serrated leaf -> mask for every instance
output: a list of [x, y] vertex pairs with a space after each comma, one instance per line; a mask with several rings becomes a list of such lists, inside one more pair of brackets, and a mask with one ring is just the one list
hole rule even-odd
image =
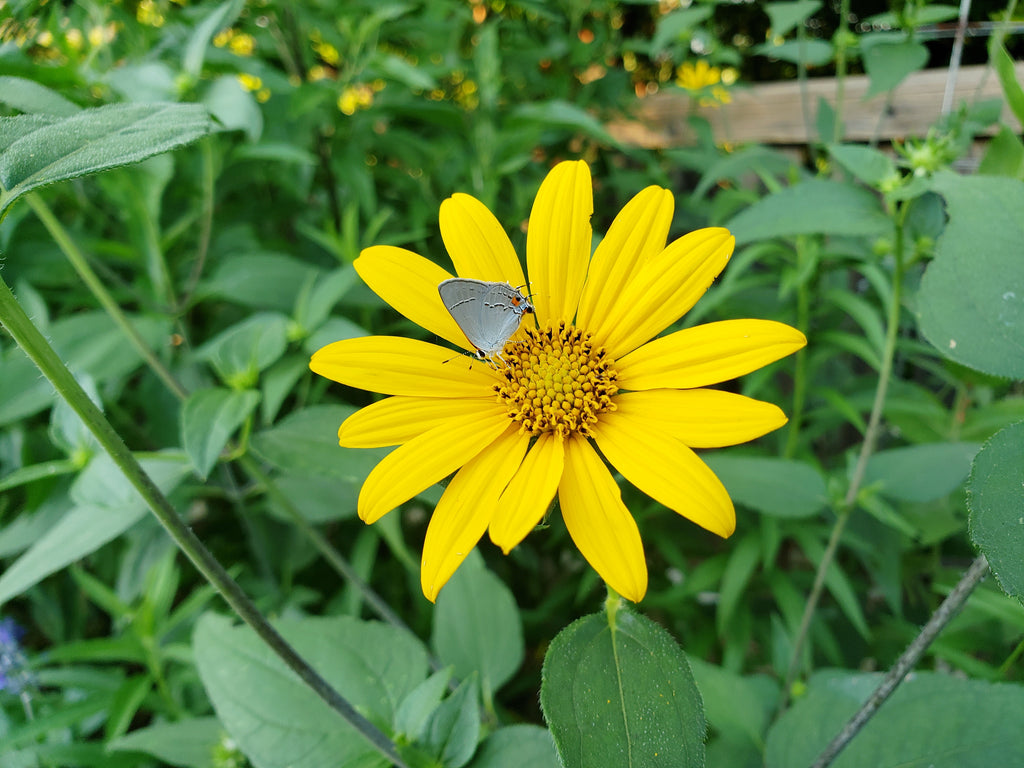
[[819, 234], [868, 237], [891, 234], [892, 222], [885, 214], [877, 197], [867, 190], [843, 183], [822, 179], [804, 181], [763, 198], [731, 219], [726, 225], [735, 236], [738, 245], [774, 237], [787, 237], [805, 234]]
[[985, 555], [1002, 589], [1024, 603], [1024, 421], [1005, 428], [990, 439], [975, 458], [968, 487], [968, 505], [970, 509], [969, 530], [971, 537]]
[[498, 689], [513, 676], [522, 661], [524, 653], [522, 625], [514, 597], [506, 585], [485, 567], [478, 551], [473, 550], [438, 596], [434, 616], [432, 643], [443, 663], [454, 665], [456, 677], [465, 679], [475, 672], [479, 674], [485, 700], [490, 701]]
[[598, 613], [578, 620], [562, 631], [551, 644], [546, 655], [542, 675], [541, 704], [564, 768], [696, 768], [704, 766], [705, 723], [701, 700], [684, 654], [671, 636], [661, 626], [620, 606], [613, 616]]
[[707, 453], [700, 456], [722, 481], [734, 501], [775, 517], [801, 518], [813, 516], [823, 508], [827, 500], [825, 482], [820, 472], [808, 464], [794, 460], [765, 457], [734, 456], [722, 453]]
[[183, 406], [181, 418], [182, 444], [200, 475], [205, 478], [216, 463], [222, 450], [236, 430], [250, 416], [260, 400], [260, 393], [252, 391], [236, 391], [220, 388], [208, 388], [193, 392]]
[[[1024, 764], [1024, 739], [1020, 739], [1020, 724], [1024, 709], [1024, 688], [1018, 685], [991, 683], [926, 672], [916, 672], [908, 678], [830, 765], [834, 768], [895, 768], [899, 766], [928, 766], [932, 768], [983, 768]], [[807, 694], [793, 705], [769, 731], [765, 752], [766, 768], [787, 768], [810, 765], [879, 682], [880, 675], [839, 672], [816, 673], [809, 682]]]
[[[192, 142], [210, 132], [213, 125], [205, 109], [198, 104], [114, 104], [84, 110], [58, 120], [36, 125], [4, 148], [0, 155], [0, 219], [15, 200], [27, 193], [42, 186], [134, 163]], [[0, 118], [0, 124], [19, 119], [15, 118]]]
[[915, 502], [926, 502], [944, 497], [961, 485], [968, 477], [972, 460], [980, 447], [979, 443], [936, 443], [895, 448], [877, 452], [868, 461], [864, 478], [864, 484], [882, 483], [879, 492], [893, 499]]
[[[199, 675], [222, 724], [257, 768], [323, 768], [327, 766], [385, 767], [389, 764], [354, 728], [307, 687], [247, 626], [232, 626], [228, 618], [206, 613], [197, 623], [193, 645]], [[424, 679], [428, 667], [425, 649], [410, 634], [386, 625], [345, 617], [282, 620], [276, 627], [288, 642], [361, 713], [380, 727], [391, 728], [397, 705]]]
[[[24, 553], [0, 577], [0, 604], [23, 592], [47, 576], [84, 557], [120, 535], [144, 516], [148, 508], [143, 499], [105, 453], [94, 458], [72, 486], [71, 497], [75, 506]], [[140, 463], [156, 484], [166, 495], [188, 474], [188, 465], [183, 456], [169, 456], [143, 459]]]
[[950, 172], [936, 175], [932, 187], [946, 199], [949, 223], [936, 244], [936, 255], [923, 277], [917, 299], [921, 330], [928, 341], [946, 356], [962, 364], [993, 375], [1024, 379], [1024, 261], [1019, 255], [1024, 236], [1024, 181], [995, 177], [964, 177]]

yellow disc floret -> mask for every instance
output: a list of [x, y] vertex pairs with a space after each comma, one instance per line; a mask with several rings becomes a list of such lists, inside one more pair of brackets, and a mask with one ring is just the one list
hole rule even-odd
[[503, 351], [505, 383], [496, 386], [499, 398], [508, 408], [509, 417], [521, 424], [521, 431], [534, 435], [551, 431], [564, 438], [574, 432], [590, 437], [589, 426], [597, 422], [600, 413], [616, 409], [612, 399], [618, 390], [615, 370], [603, 347], [594, 347], [589, 334], [561, 321], [556, 328], [526, 329], [527, 340], [507, 342]]

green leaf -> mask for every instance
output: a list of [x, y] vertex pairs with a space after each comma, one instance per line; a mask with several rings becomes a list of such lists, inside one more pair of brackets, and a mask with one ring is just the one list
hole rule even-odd
[[357, 409], [349, 406], [320, 405], [308, 407], [293, 413], [273, 427], [254, 436], [253, 447], [259, 455], [280, 470], [302, 477], [319, 477], [340, 481], [358, 489], [374, 466], [390, 449], [356, 449], [339, 447], [337, 433], [341, 423]]
[[571, 102], [560, 100], [537, 101], [515, 107], [507, 118], [514, 124], [533, 122], [541, 124], [547, 129], [559, 128], [589, 136], [611, 146], [616, 146], [618, 142], [604, 127], [603, 123], [598, 118]]
[[867, 99], [895, 88], [912, 72], [922, 69], [928, 62], [928, 50], [923, 44], [909, 40], [877, 42], [864, 50], [862, 56], [865, 69], [871, 80], [865, 98]]
[[972, 460], [980, 447], [978, 443], [938, 443], [903, 447], [881, 451], [871, 456], [867, 465], [864, 478], [865, 484], [881, 483], [880, 493], [893, 499], [915, 502], [926, 502], [944, 497], [961, 485], [968, 477]]
[[259, 393], [252, 391], [235, 391], [219, 388], [196, 390], [184, 404], [181, 417], [182, 444], [200, 475], [205, 479], [216, 463], [224, 447], [234, 433], [254, 411], [260, 399]]
[[969, 531], [972, 538], [989, 561], [990, 567], [1004, 591], [1024, 602], [1024, 421], [1005, 428], [990, 439], [976, 456], [968, 487]]
[[989, 53], [991, 61], [998, 75], [1004, 94], [1007, 103], [1019, 122], [1024, 123], [1024, 89], [1017, 80], [1014, 61], [1000, 41], [999, 36], [992, 36]]
[[[57, 321], [47, 329], [47, 334], [56, 351], [71, 371], [78, 375], [86, 375], [99, 385], [117, 380], [136, 369], [141, 364], [141, 357], [133, 346], [125, 343], [123, 333], [103, 310], [80, 312]], [[36, 413], [51, 405], [56, 397], [52, 385], [40, 376], [37, 368], [20, 348], [13, 347], [0, 355], [0, 425], [9, 424]], [[168, 322], [162, 319], [130, 316], [129, 321], [152, 348], [158, 346], [168, 333]]]
[[[927, 672], [916, 672], [900, 685], [876, 718], [871, 719], [830, 766], [834, 768], [895, 768], [899, 766], [928, 766], [932, 768], [989, 768], [993, 766], [1024, 765], [1024, 739], [1020, 739], [1020, 723], [1024, 713], [1024, 687], [1010, 684], [994, 684]], [[807, 694], [777, 721], [768, 734], [765, 752], [766, 768], [787, 768], [810, 765], [879, 682], [881, 675], [823, 671], [812, 676]]]
[[821, 8], [821, 0], [795, 0], [791, 2], [779, 2], [765, 3], [762, 7], [769, 17], [770, 25], [770, 35], [775, 36], [783, 36], [807, 19]]
[[400, 704], [396, 713], [395, 724], [395, 734], [411, 742], [416, 742], [421, 739], [432, 714], [438, 707], [443, 697], [452, 674], [451, 668], [446, 668], [435, 673], [413, 690]]
[[720, 453], [705, 453], [700, 456], [722, 481], [733, 500], [764, 513], [777, 517], [802, 518], [815, 515], [824, 507], [827, 498], [824, 478], [816, 469], [805, 463], [793, 460], [762, 457], [736, 456]]
[[1020, 179], [1024, 178], [1024, 144], [1014, 131], [1004, 124], [995, 136], [991, 138], [978, 168], [978, 174], [983, 175], [991, 175], [1006, 176]]
[[[262, 768], [322, 768], [326, 766], [385, 766], [389, 763], [337, 713], [308, 688], [247, 626], [233, 626], [227, 618], [207, 613], [197, 623], [193, 645], [199, 675], [222, 724], [253, 764]], [[290, 644], [365, 717], [389, 731], [398, 705], [427, 675], [427, 651], [409, 634], [390, 626], [346, 617], [281, 620], [276, 627]]]
[[945, 231], [936, 244], [936, 257], [925, 272], [917, 299], [921, 330], [926, 338], [941, 352], [957, 362], [990, 374], [1024, 379], [1024, 261], [1019, 255], [1024, 236], [1024, 181], [994, 177], [964, 177], [950, 172], [936, 175], [932, 186], [946, 199], [949, 221]]
[[321, 278], [319, 270], [300, 260], [287, 255], [270, 252], [256, 253], [247, 252], [243, 254], [231, 255], [222, 259], [210, 279], [202, 286], [203, 295], [218, 297], [253, 308], [291, 312], [298, 296], [304, 285], [316, 282]]
[[480, 717], [475, 677], [463, 682], [453, 694], [443, 702], [433, 713], [427, 726], [424, 747], [432, 754], [447, 768], [461, 768], [472, 758], [480, 733]]
[[897, 171], [894, 163], [890, 157], [875, 149], [867, 146], [850, 144], [829, 144], [828, 149], [833, 158], [846, 170], [856, 178], [872, 187], [877, 187], [885, 180], [897, 176]]
[[491, 734], [483, 744], [469, 768], [561, 768], [550, 733], [541, 727], [530, 725], [514, 725], [498, 729]]
[[19, 111], [27, 113], [39, 113], [56, 117], [67, 117], [78, 112], [82, 109], [57, 92], [34, 81], [19, 77], [8, 76], [0, 78], [0, 101]]
[[231, 26], [245, 5], [245, 0], [227, 0], [210, 13], [196, 26], [185, 47], [182, 60], [182, 70], [196, 80], [200, 77], [206, 51], [213, 36], [220, 30]]
[[723, 637], [727, 635], [729, 626], [752, 575], [761, 560], [761, 541], [756, 531], [746, 535], [731, 550], [721, 582], [719, 605], [716, 614], [716, 627], [719, 635]]
[[748, 739], [752, 744], [761, 745], [779, 696], [779, 684], [766, 675], [747, 677], [739, 675], [690, 655], [688, 660], [703, 701], [709, 725], [723, 735]]
[[[0, 576], [0, 604], [23, 592], [49, 575], [93, 552], [125, 531], [145, 515], [148, 508], [142, 498], [105, 453], [94, 458], [72, 486], [71, 497], [75, 505], [59, 522], [51, 528]], [[190, 467], [183, 456], [167, 456], [140, 460], [143, 468], [165, 494], [173, 490], [188, 473]]]
[[[6, 131], [4, 124], [13, 121], [21, 124], [12, 130], [22, 134], [0, 152], [0, 220], [16, 198], [42, 186], [134, 163], [192, 142], [210, 132], [213, 125], [205, 109], [198, 104], [114, 104], [83, 110], [65, 118], [43, 124], [28, 122], [35, 118], [21, 116], [0, 118], [0, 131]], [[23, 131], [26, 125], [33, 129]]]
[[456, 677], [466, 679], [475, 671], [479, 675], [485, 701], [491, 701], [496, 691], [512, 677], [522, 662], [524, 653], [522, 626], [515, 600], [507, 586], [485, 567], [479, 552], [474, 549], [438, 595], [433, 621], [432, 644], [443, 663], [454, 665]]
[[674, 43], [683, 41], [690, 32], [711, 17], [714, 10], [711, 6], [696, 6], [687, 8], [678, 8], [660, 17], [657, 22], [657, 26], [650, 44], [650, 52], [652, 56], [656, 56], [662, 52], [669, 46]]
[[606, 768], [703, 767], [705, 724], [701, 701], [686, 658], [674, 639], [658, 624], [621, 606], [609, 613], [588, 615], [567, 627], [552, 641], [545, 658], [542, 675], [541, 704], [564, 768]]
[[380, 69], [381, 73], [414, 90], [428, 91], [437, 87], [437, 81], [425, 70], [411, 63], [401, 56], [394, 54], [386, 54], [379, 57], [375, 63]]
[[892, 224], [883, 211], [877, 197], [867, 190], [847, 184], [823, 179], [811, 179], [766, 196], [731, 219], [726, 225], [734, 234], [739, 245], [767, 238], [794, 236], [804, 234], [817, 234], [870, 237], [891, 234]]
[[225, 75], [214, 80], [203, 93], [202, 102], [213, 116], [228, 130], [236, 130], [243, 131], [250, 142], [255, 142], [259, 140], [263, 130], [263, 117], [260, 107], [252, 93], [244, 88], [234, 75]]
[[268, 312], [256, 314], [230, 327], [205, 344], [197, 353], [212, 364], [226, 383], [236, 385], [241, 382], [248, 383], [259, 372], [269, 367], [283, 355], [287, 347], [287, 335], [288, 319], [282, 315]]
[[202, 717], [162, 723], [139, 729], [112, 741], [107, 746], [108, 750], [143, 752], [166, 763], [183, 768], [209, 768], [214, 749], [219, 742], [223, 729], [216, 717]]
[[835, 55], [835, 49], [831, 43], [823, 40], [811, 39], [788, 40], [778, 44], [771, 42], [762, 43], [752, 48], [752, 53], [770, 58], [797, 64], [802, 62], [808, 66], [823, 66], [831, 62]]

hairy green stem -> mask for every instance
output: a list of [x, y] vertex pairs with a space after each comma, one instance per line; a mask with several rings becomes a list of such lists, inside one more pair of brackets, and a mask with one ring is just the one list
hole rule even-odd
[[892, 291], [888, 308], [886, 334], [877, 384], [868, 423], [855, 467], [827, 546], [817, 570], [812, 588], [795, 638], [784, 684], [780, 712], [787, 705], [791, 687], [800, 666], [800, 657], [813, 616], [824, 587], [825, 576], [835, 557], [841, 537], [853, 509], [864, 478], [868, 461], [875, 449], [892, 371], [899, 329], [904, 262], [903, 224], [907, 208], [903, 206], [896, 212], [894, 232], [894, 265]]
[[985, 576], [989, 568], [986, 558], [982, 555], [975, 560], [956, 586], [939, 607], [925, 626], [892, 667], [887, 671], [879, 685], [867, 700], [819, 756], [811, 768], [826, 768], [874, 715], [917, 663], [940, 632], [956, 615], [974, 589]]
[[395, 745], [320, 676], [270, 624], [244, 592], [184, 522], [142, 467], [103, 414], [87, 395], [53, 349], [23, 311], [5, 282], [0, 277], [0, 322], [91, 431], [179, 547], [232, 608], [283, 661], [324, 701], [354, 727], [374, 748], [400, 768], [408, 768], [397, 754]]

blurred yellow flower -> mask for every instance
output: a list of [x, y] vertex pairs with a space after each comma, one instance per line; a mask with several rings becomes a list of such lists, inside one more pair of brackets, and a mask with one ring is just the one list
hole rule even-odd
[[313, 45], [315, 51], [323, 61], [332, 66], [336, 66], [340, 61], [340, 55], [337, 49], [329, 43], [323, 42], [318, 42]]
[[214, 37], [212, 41], [215, 47], [221, 48], [227, 45], [234, 35], [234, 30], [230, 28], [226, 28], [217, 33]]
[[65, 41], [69, 48], [75, 51], [81, 50], [84, 44], [85, 38], [80, 30], [76, 28], [72, 28], [67, 30], [64, 35]]
[[165, 19], [159, 8], [154, 0], [140, 0], [136, 10], [136, 18], [139, 23], [149, 26], [160, 27], [164, 24]]
[[228, 42], [229, 49], [235, 54], [241, 56], [251, 56], [255, 49], [255, 40], [253, 36], [247, 33], [237, 33], [232, 36]]
[[345, 88], [337, 101], [337, 107], [344, 115], [351, 115], [360, 109], [365, 109], [372, 105], [374, 91], [370, 86], [363, 84], [357, 84]]
[[[696, 303], [728, 261], [735, 241], [725, 228], [701, 228], [665, 246], [674, 208], [672, 192], [652, 185], [626, 204], [591, 254], [592, 182], [586, 162], [561, 162], [548, 175], [536, 196], [527, 232], [528, 280], [504, 228], [483, 204], [469, 195], [457, 194], [442, 203], [439, 229], [458, 276], [523, 286], [536, 308], [489, 365], [425, 341], [394, 337], [364, 337], [335, 342], [314, 353], [311, 370], [344, 385], [391, 395], [353, 414], [339, 427], [339, 443], [349, 447], [399, 446], [372, 470], [359, 494], [358, 515], [368, 524], [455, 472], [432, 515], [423, 546], [420, 587], [431, 601], [485, 532], [507, 554], [542, 520], [557, 493], [565, 526], [582, 554], [613, 589], [636, 602], [647, 590], [647, 571], [640, 533], [605, 459], [643, 493], [723, 538], [735, 531], [735, 511], [723, 484], [692, 450], [744, 443], [783, 425], [787, 418], [775, 405], [707, 387], [756, 370], [805, 346], [804, 334], [786, 325], [768, 320], [725, 320], [658, 336]], [[474, 347], [441, 300], [437, 285], [453, 275], [428, 259], [396, 246], [365, 248], [354, 264], [359, 275], [384, 301], [432, 334], [472, 352]]]
[[716, 85], [721, 82], [721, 70], [708, 64], [706, 60], [701, 59], [694, 64], [688, 61], [679, 66], [676, 73], [676, 82], [680, 87], [693, 92], [700, 91], [709, 86]]
[[240, 73], [236, 76], [238, 81], [244, 89], [250, 92], [254, 92], [260, 90], [263, 85], [262, 79], [255, 75], [247, 73]]

